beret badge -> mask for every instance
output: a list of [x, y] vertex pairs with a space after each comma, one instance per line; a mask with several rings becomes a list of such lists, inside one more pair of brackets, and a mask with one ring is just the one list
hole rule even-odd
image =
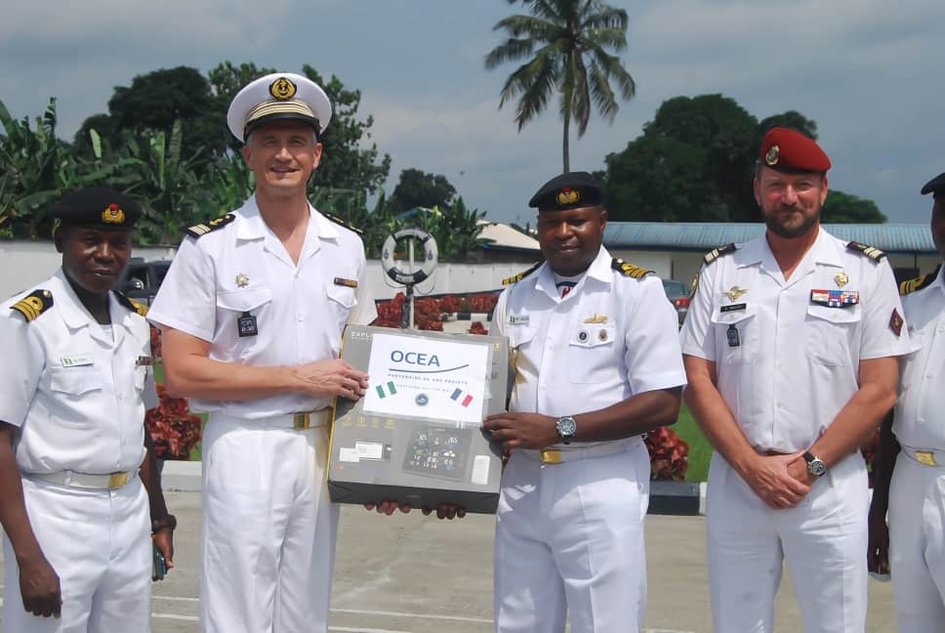
[[765, 155], [764, 159], [767, 165], [772, 166], [778, 164], [780, 156], [780, 149], [778, 145], [772, 145], [768, 150]]
[[556, 195], [556, 200], [559, 206], [565, 206], [577, 203], [580, 199], [580, 195], [578, 191], [569, 187], [565, 187]]
[[293, 98], [297, 92], [297, 88], [294, 82], [285, 77], [280, 77], [270, 84], [269, 92], [276, 100], [287, 100]]
[[125, 213], [119, 206], [117, 203], [110, 203], [102, 212], [101, 219], [104, 224], [123, 224], [125, 220]]

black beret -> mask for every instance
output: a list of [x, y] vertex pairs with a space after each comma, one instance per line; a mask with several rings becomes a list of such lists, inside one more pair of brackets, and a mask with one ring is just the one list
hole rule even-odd
[[60, 219], [65, 224], [84, 226], [104, 230], [114, 231], [131, 230], [142, 214], [142, 207], [129, 197], [106, 186], [95, 186], [67, 193], [49, 209], [49, 217]]
[[921, 190], [921, 194], [925, 195], [929, 193], [933, 193], [933, 197], [937, 198], [941, 196], [945, 196], [945, 173], [942, 173], [931, 180], [924, 185]]
[[553, 178], [543, 185], [533, 196], [528, 203], [529, 207], [538, 208], [539, 212], [598, 206], [602, 204], [604, 197], [603, 185], [589, 173], [581, 171], [565, 173]]

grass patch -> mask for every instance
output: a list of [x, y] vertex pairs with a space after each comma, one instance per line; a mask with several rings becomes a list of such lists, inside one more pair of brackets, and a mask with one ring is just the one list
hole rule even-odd
[[706, 481], [707, 477], [709, 462], [713, 450], [711, 445], [704, 435], [687, 407], [683, 404], [676, 424], [671, 427], [679, 436], [689, 444], [689, 464], [686, 474], [686, 481], [693, 481], [697, 482]]

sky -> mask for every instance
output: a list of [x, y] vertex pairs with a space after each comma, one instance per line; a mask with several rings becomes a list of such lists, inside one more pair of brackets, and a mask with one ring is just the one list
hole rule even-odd
[[[105, 111], [115, 86], [128, 86], [136, 75], [185, 64], [205, 72], [225, 60], [298, 72], [304, 63], [362, 93], [360, 116], [374, 116], [371, 140], [393, 159], [386, 191], [391, 194], [402, 169], [413, 168], [446, 176], [470, 207], [486, 211], [490, 220], [526, 223], [535, 219], [526, 202], [544, 182], [561, 172], [562, 126], [556, 104], [518, 133], [512, 103], [498, 109], [500, 88], [515, 64], [485, 70], [484, 55], [504, 39], [493, 27], [500, 18], [523, 10], [503, 0], [87, 0], [49, 4], [28, 0], [5, 0], [0, 10], [0, 98], [15, 117], [37, 117], [56, 96], [60, 136], [69, 140], [87, 116]], [[759, 119], [793, 109], [818, 123], [819, 142], [831, 158], [830, 187], [874, 200], [891, 222], [928, 223], [931, 200], [918, 195], [923, 183], [945, 170], [943, 110], [945, 75], [938, 66], [945, 57], [945, 40], [939, 33], [945, 14], [942, 0], [777, 0], [610, 0], [629, 14], [628, 47], [620, 56], [637, 83], [636, 97], [622, 102], [612, 125], [594, 114], [584, 137], [571, 137], [571, 169], [602, 170], [606, 155], [622, 151], [641, 131], [663, 101], [674, 97], [718, 93], [732, 98]]]

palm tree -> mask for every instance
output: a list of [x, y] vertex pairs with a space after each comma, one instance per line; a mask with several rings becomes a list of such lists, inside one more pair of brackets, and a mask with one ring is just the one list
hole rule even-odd
[[[544, 110], [553, 92], [560, 93], [560, 112], [563, 119], [563, 157], [564, 171], [569, 172], [569, 128], [572, 119], [576, 120], [579, 138], [585, 133], [589, 120], [592, 100], [602, 118], [612, 122], [619, 107], [610, 81], [615, 80], [623, 99], [628, 100], [635, 94], [635, 82], [617, 56], [608, 53], [608, 49], [618, 52], [626, 48], [627, 12], [594, 0], [520, 0], [530, 11], [532, 15], [515, 15], [502, 19], [494, 26], [494, 30], [504, 30], [509, 38], [486, 55], [485, 66], [490, 70], [505, 62], [527, 60], [509, 76], [501, 91], [500, 108], [508, 101], [520, 95], [515, 117], [519, 132], [525, 124]], [[511, 5], [519, 0], [507, 0]]]

